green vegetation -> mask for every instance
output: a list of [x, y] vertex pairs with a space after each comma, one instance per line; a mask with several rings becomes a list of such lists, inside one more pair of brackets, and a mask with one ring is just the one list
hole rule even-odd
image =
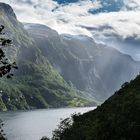
[[4, 103], [3, 102], [2, 98], [0, 96], [0, 106], [1, 110], [6, 111], [7, 111], [7, 109]]
[[0, 140], [6, 140], [4, 132], [2, 126], [3, 128], [3, 124], [4, 125], [2, 121], [0, 119]]
[[134, 80], [129, 83], [125, 83], [119, 91], [118, 91], [111, 97], [100, 106], [96, 109], [87, 113], [83, 115], [74, 115], [73, 114], [72, 119], [67, 119], [62, 121], [59, 127], [59, 128], [54, 131], [53, 140], [139, 140], [140, 138], [140, 133], [139, 135], [140, 129], [140, 75], [138, 76], [137, 76], [135, 80]]
[[[3, 31], [5, 27], [2, 25], [0, 27], [0, 47], [1, 45], [0, 52], [0, 77], [6, 76], [7, 79], [8, 77], [8, 79], [12, 77], [13, 76], [13, 72], [12, 74], [11, 71], [13, 68], [15, 69], [19, 68], [17, 67], [15, 62], [11, 63], [9, 59], [7, 58], [3, 49], [5, 47], [11, 45], [12, 42], [13, 41], [8, 38], [7, 37]], [[6, 111], [7, 109], [6, 105], [4, 104], [3, 97], [2, 93], [0, 93], [0, 110]]]
[[83, 106], [91, 104], [96, 104], [84, 98], [79, 91], [66, 82], [58, 72], [54, 70], [54, 69], [51, 65], [47, 59], [47, 57], [43, 56], [41, 51], [34, 40], [26, 30], [24, 29], [22, 23], [18, 22], [16, 17], [11, 7], [8, 5], [0, 3], [0, 18], [1, 24], [5, 25], [5, 31], [8, 36], [13, 40], [12, 45], [4, 49], [4, 50], [10, 61], [16, 61], [18, 66], [18, 71], [13, 71], [14, 77], [8, 81], [6, 78], [2, 78], [0, 82], [0, 89], [1, 93], [0, 100], [0, 111], [13, 110], [21, 110], [38, 108], [59, 107], [68, 106], [66, 107], [77, 106]]
[[[23, 62], [17, 66], [19, 66], [19, 70], [12, 79], [5, 79], [1, 81], [0, 82], [0, 88], [2, 91], [2, 97], [4, 104], [8, 110], [15, 110], [19, 109], [26, 110], [24, 109], [43, 108], [53, 107], [74, 106], [83, 106], [89, 103], [90, 102], [77, 95], [77, 91], [71, 88], [56, 71], [54, 71], [50, 65], [46, 64], [47, 65], [39, 64], [37, 65], [32, 63], [21, 61]], [[78, 101], [80, 102], [75, 102]]]
[[[5, 33], [3, 33], [3, 31], [5, 27], [2, 24], [0, 27], [0, 47], [1, 45], [0, 52], [0, 77], [6, 76], [7, 79], [12, 78], [13, 74], [12, 72], [11, 74], [11, 71], [14, 67], [14, 69], [18, 69], [18, 67], [17, 67], [15, 62], [11, 63], [9, 59], [7, 58], [3, 49], [5, 47], [9, 45], [11, 45], [12, 41], [11, 39], [10, 41], [10, 39], [6, 37]], [[7, 111], [7, 108], [4, 103], [3, 100], [2, 96], [4, 96], [1, 93], [3, 92], [1, 91], [0, 90], [0, 109], [4, 111]], [[4, 132], [2, 126], [3, 128], [3, 124], [4, 125], [2, 121], [0, 119], [0, 140], [6, 140]]]

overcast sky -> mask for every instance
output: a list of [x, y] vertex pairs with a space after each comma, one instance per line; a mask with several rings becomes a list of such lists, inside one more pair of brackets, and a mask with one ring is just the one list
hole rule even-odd
[[[99, 36], [103, 38], [107, 36], [114, 35], [119, 37], [123, 39], [132, 38], [134, 37], [134, 40], [140, 40], [140, 0], [80, 0], [76, 3], [59, 4], [55, 1], [51, 0], [0, 0], [2, 2], [4, 2], [10, 4], [13, 8], [19, 20], [22, 22], [39, 23], [44, 24], [56, 30], [60, 33], [67, 33], [76, 35], [80, 34], [84, 34], [90, 36]], [[140, 56], [140, 51], [136, 55]]]
[[[93, 27], [97, 28], [101, 26], [107, 26], [107, 25], [111, 26], [114, 30], [111, 31], [117, 32], [124, 37], [140, 33], [140, 0], [124, 0], [124, 4], [120, 10], [121, 11], [109, 12], [101, 12], [97, 14], [92, 14], [88, 11], [92, 9], [97, 9], [103, 6], [101, 2], [98, 0], [79, 0], [79, 2], [75, 3], [71, 3], [64, 5], [59, 5], [56, 1], [50, 0], [0, 0], [1, 1], [8, 3], [12, 6], [19, 20], [23, 22], [29, 22], [40, 23], [45, 24], [55, 29], [60, 33], [82, 34], [85, 34], [91, 36], [91, 32], [89, 31], [85, 28], [83, 27]], [[132, 10], [127, 10], [128, 5], [131, 9]]]

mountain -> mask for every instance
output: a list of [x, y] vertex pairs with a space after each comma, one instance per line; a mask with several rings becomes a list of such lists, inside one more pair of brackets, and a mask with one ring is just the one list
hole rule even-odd
[[93, 35], [94, 39], [98, 42], [101, 42], [107, 46], [112, 47], [118, 50], [124, 54], [127, 54], [131, 56], [134, 60], [139, 61], [140, 59], [139, 46], [140, 40], [138, 36], [138, 34], [134, 34], [126, 35], [126, 36], [122, 34], [119, 32], [115, 32], [116, 29], [113, 27], [109, 25], [103, 25], [96, 28], [97, 27], [83, 27], [85, 28], [89, 31], [93, 33]]
[[139, 140], [140, 138], [139, 131], [140, 133], [140, 79], [140, 75], [133, 80], [129, 83], [128, 82], [122, 85], [122, 87], [119, 91], [115, 92], [115, 94], [107, 100], [100, 106], [99, 106], [94, 110], [84, 114], [85, 115], [74, 115], [73, 118], [73, 123], [71, 127], [70, 123], [71, 121], [67, 119], [61, 123], [64, 124], [59, 129], [55, 131], [55, 134], [53, 140], [84, 140], [135, 140]]
[[37, 45], [41, 51], [43, 56], [47, 58], [51, 64], [60, 74], [67, 82], [72, 84], [75, 87], [82, 92], [85, 97], [102, 102], [110, 96], [126, 81], [128, 81], [135, 77], [138, 73], [140, 68], [140, 63], [133, 60], [129, 55], [125, 55], [114, 49], [98, 43], [91, 38], [83, 35], [75, 36], [64, 34], [60, 35], [55, 31], [44, 25], [36, 24], [28, 24], [27, 22], [24, 26], [29, 32], [36, 42], [36, 46]]
[[125, 55], [114, 49], [98, 43], [94, 41], [94, 39], [87, 36], [82, 35], [74, 36], [66, 34], [59, 35], [57, 31], [53, 30], [45, 25], [24, 23], [24, 27], [17, 19], [14, 13], [12, 8], [8, 5], [0, 2], [0, 9], [1, 13], [0, 18], [0, 24], [5, 25], [6, 29], [5, 31], [9, 37], [13, 40], [13, 46], [6, 48], [6, 52], [11, 61], [17, 61], [19, 67], [19, 71], [14, 71], [15, 77], [11, 80], [4, 79], [0, 81], [0, 85], [1, 97], [0, 101], [1, 105], [1, 110], [12, 110], [21, 109], [42, 108], [53, 107], [72, 106], [76, 106], [95, 105], [99, 104], [112, 95], [113, 92], [120, 88], [120, 87], [125, 81], [129, 81], [137, 75], [140, 67], [140, 63], [133, 60], [129, 55]]
[[53, 68], [45, 56], [43, 56], [41, 51], [34, 40], [29, 34], [27, 30], [24, 29], [22, 24], [18, 21], [15, 14], [10, 6], [4, 3], [0, 3], [0, 24], [5, 25], [5, 31], [7, 36], [13, 40], [13, 45], [5, 48], [5, 52], [11, 61], [16, 61], [18, 65], [19, 69], [18, 71], [14, 71], [15, 76], [10, 80], [4, 78], [0, 80], [0, 110], [14, 110], [21, 109], [44, 108], [53, 107], [72, 106], [83, 106], [89, 103], [88, 99], [83, 98], [81, 93], [66, 82], [60, 74], [55, 70]]

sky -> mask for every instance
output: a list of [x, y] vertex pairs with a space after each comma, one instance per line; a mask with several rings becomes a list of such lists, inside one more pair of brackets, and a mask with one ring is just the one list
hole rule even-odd
[[[13, 8], [16, 14], [18, 19], [22, 22], [39, 23], [44, 24], [56, 30], [61, 34], [66, 33], [74, 35], [84, 34], [94, 38], [99, 41], [109, 44], [107, 43], [109, 39], [113, 39], [111, 46], [113, 45], [122, 51], [124, 50], [119, 43], [118, 47], [117, 44], [120, 40], [122, 44], [129, 39], [132, 39], [130, 40], [135, 51], [133, 52], [135, 59], [140, 59], [140, 50], [136, 42], [140, 42], [140, 0], [0, 0], [0, 2], [4, 2], [10, 4]], [[126, 52], [126, 53], [130, 54], [132, 50], [131, 45]], [[115, 46], [114, 44], [115, 41]]]
[[[110, 26], [115, 30], [111, 31], [117, 32], [117, 33], [125, 38], [132, 35], [140, 33], [140, 17], [139, 19], [140, 11], [140, 0], [79, 0], [80, 1], [74, 3], [58, 4], [57, 1], [49, 0], [0, 0], [2, 2], [9, 3], [13, 8], [18, 18], [21, 22], [26, 22], [41, 23], [47, 25], [52, 28], [56, 30], [60, 33], [81, 34], [85, 34], [91, 36], [92, 36], [92, 33], [85, 27], [98, 28], [102, 26]], [[112, 3], [112, 7], [110, 6], [105, 6], [107, 5], [111, 5]], [[102, 1], [106, 1], [106, 5], [104, 2]], [[72, 1], [70, 0], [64, 0], [67, 1]], [[115, 11], [112, 10], [115, 9]], [[119, 1], [124, 1], [122, 2]], [[119, 8], [116, 7], [121, 7]]]

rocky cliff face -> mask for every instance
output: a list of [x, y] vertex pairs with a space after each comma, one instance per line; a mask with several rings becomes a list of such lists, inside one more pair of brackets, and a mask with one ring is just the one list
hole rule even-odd
[[119, 89], [121, 85], [126, 81], [128, 81], [136, 76], [139, 71], [140, 63], [135, 61], [129, 56], [123, 54], [112, 48], [110, 48], [101, 44], [97, 44], [93, 39], [86, 36], [82, 36], [60, 35], [55, 31], [43, 25], [35, 24], [25, 24], [25, 28], [29, 31], [31, 35], [35, 40], [38, 47], [42, 52], [43, 56], [47, 57], [47, 58], [54, 68], [63, 76], [66, 81], [70, 83], [78, 89], [83, 92], [86, 97], [95, 99], [99, 101], [102, 101], [109, 97], [115, 90]]
[[5, 14], [7, 16], [10, 18], [12, 18], [12, 17], [16, 19], [16, 16], [11, 6], [7, 4], [3, 3], [0, 3], [0, 7], [1, 15]]
[[51, 65], [45, 56], [43, 56], [41, 50], [36, 44], [33, 38], [29, 35], [28, 31], [24, 29], [22, 23], [18, 22], [14, 13], [11, 7], [6, 4], [0, 3], [0, 24], [4, 25], [6, 30], [5, 31], [7, 36], [13, 40], [13, 45], [9, 47], [5, 48], [7, 55], [10, 59], [12, 61], [16, 60], [18, 64], [19, 70], [14, 72], [15, 76], [12, 80], [2, 79], [0, 81], [0, 88], [1, 92], [0, 101], [0, 110], [12, 110], [20, 109], [43, 108], [51, 107], [74, 106], [82, 106], [90, 102], [84, 98], [83, 98], [79, 91], [70, 86]]

